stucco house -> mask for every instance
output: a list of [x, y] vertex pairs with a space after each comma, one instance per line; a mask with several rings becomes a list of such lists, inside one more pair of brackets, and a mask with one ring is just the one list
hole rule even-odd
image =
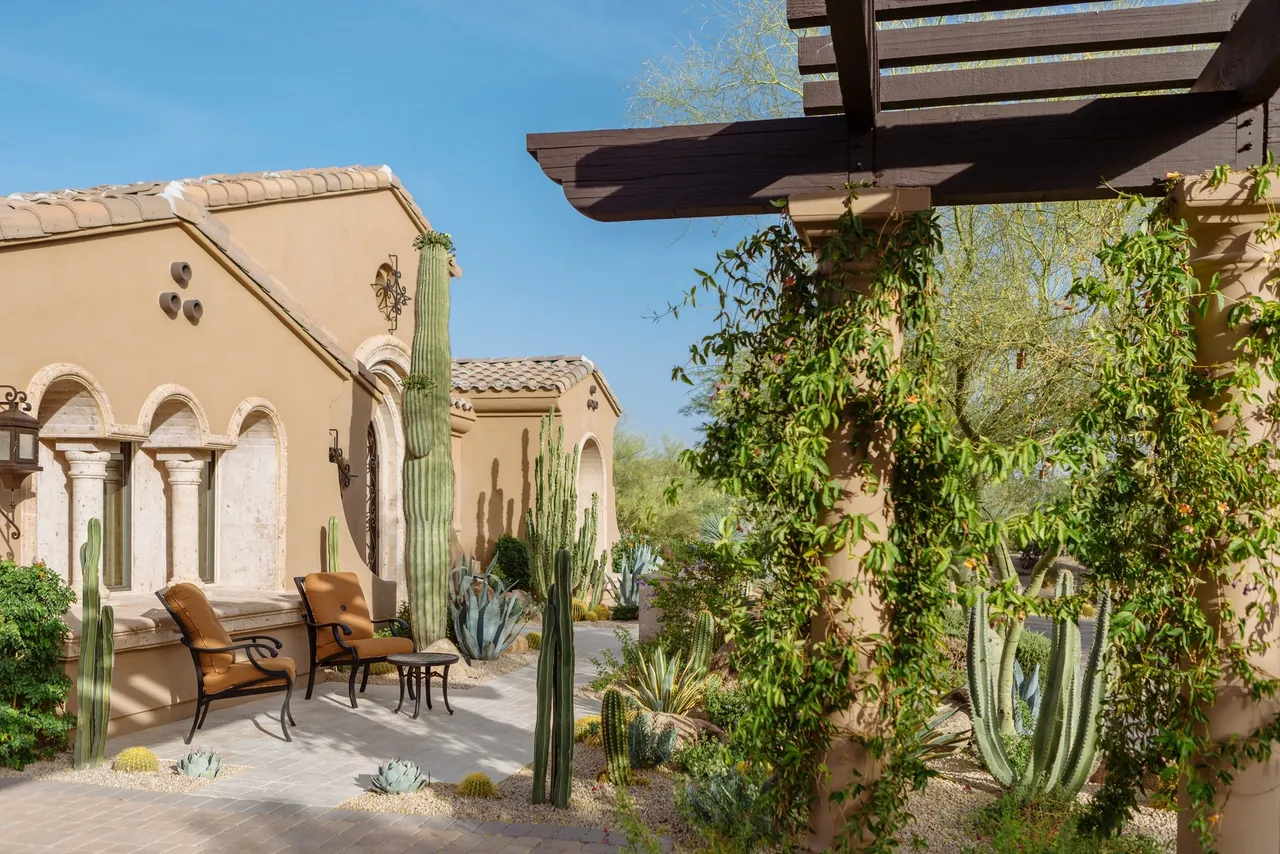
[[[26, 392], [40, 425], [39, 471], [12, 494], [0, 485], [0, 508], [14, 507], [12, 522], [0, 520], [0, 555], [22, 562], [41, 561], [78, 588], [78, 550], [91, 516], [104, 524], [103, 577], [116, 613], [113, 733], [188, 716], [195, 689], [191, 660], [153, 593], [176, 579], [198, 580], [232, 632], [274, 633], [301, 666], [307, 657], [292, 577], [322, 569], [328, 517], [341, 519], [341, 569], [358, 571], [375, 611], [388, 614], [404, 596], [400, 392], [409, 368], [413, 283], [418, 258], [412, 240], [431, 226], [390, 169], [353, 167], [249, 174], [0, 197], [0, 275], [6, 328], [0, 380]], [[499, 535], [520, 532], [530, 501], [540, 418], [553, 407], [570, 443], [581, 444], [580, 489], [583, 504], [601, 495], [600, 549], [617, 539], [612, 486], [613, 433], [621, 408], [600, 371], [586, 357], [455, 359], [451, 418], [455, 475], [455, 551], [487, 560]], [[67, 667], [73, 667], [79, 641], [72, 639]]]

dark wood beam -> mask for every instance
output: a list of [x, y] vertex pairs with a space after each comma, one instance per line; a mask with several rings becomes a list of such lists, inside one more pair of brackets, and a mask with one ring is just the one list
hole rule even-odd
[[1280, 0], [1251, 0], [1240, 15], [1236, 24], [1219, 46], [1191, 90], [1195, 92], [1236, 91], [1245, 103], [1251, 105], [1263, 103], [1280, 89]]
[[[998, 19], [976, 22], [878, 30], [877, 53], [881, 69], [959, 62], [1100, 51], [1126, 50], [1219, 42], [1230, 32], [1241, 4], [1238, 0], [1212, 0], [1208, 2], [1035, 17]], [[834, 73], [836, 64], [829, 34], [799, 38], [799, 67], [801, 74]]]
[[839, 73], [836, 85], [840, 93], [841, 111], [854, 131], [870, 130], [874, 124], [876, 114], [880, 108], [879, 95], [880, 76], [876, 50], [876, 31], [873, 13], [873, 0], [827, 0], [826, 4], [831, 31], [832, 50]]
[[[875, 0], [875, 20], [884, 21], [904, 20], [939, 17], [952, 15], [1006, 11], [1033, 8], [1075, 5], [1067, 1], [1038, 0]], [[826, 12], [826, 0], [787, 0], [787, 17], [789, 26], [794, 29], [823, 27], [829, 24]]]
[[1099, 198], [1121, 191], [1158, 194], [1166, 172], [1198, 173], [1225, 162], [1243, 166], [1259, 161], [1261, 150], [1238, 153], [1241, 128], [1264, 127], [1262, 107], [1241, 113], [1239, 101], [1229, 92], [1106, 98], [1092, 101], [1058, 101], [979, 107], [940, 108], [881, 114], [876, 131], [857, 135], [838, 116], [665, 128], [529, 135], [528, 149], [577, 210], [596, 220], [615, 221], [771, 212], [773, 199], [842, 187], [848, 181], [869, 180], [880, 186], [930, 186], [938, 205]]
[[[885, 110], [1119, 93], [1154, 91], [1189, 87], [1196, 80], [1213, 51], [1185, 51], [1094, 59], [1035, 63], [932, 72], [883, 75], [880, 81], [880, 102]], [[812, 81], [804, 83], [804, 111], [806, 115], [825, 115], [837, 113], [843, 108], [838, 81]]]

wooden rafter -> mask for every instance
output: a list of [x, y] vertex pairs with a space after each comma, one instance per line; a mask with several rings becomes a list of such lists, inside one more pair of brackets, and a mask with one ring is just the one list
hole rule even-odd
[[[1066, 0], [1060, 0], [1056, 3], [1032, 0], [874, 0], [875, 18], [879, 21], [908, 20], [956, 15], [1006, 11], [1057, 5], [1072, 5]], [[829, 25], [826, 9], [826, 0], [787, 0], [787, 17], [789, 26], [794, 29], [815, 28]]]
[[1158, 193], [1166, 172], [1196, 173], [1225, 162], [1242, 167], [1259, 161], [1262, 147], [1246, 140], [1264, 137], [1264, 109], [1241, 112], [1237, 99], [1229, 93], [1119, 97], [1086, 101], [1055, 101], [979, 107], [926, 109], [882, 114], [874, 131], [858, 133], [839, 116], [680, 127], [530, 135], [527, 146], [546, 174], [562, 186], [569, 201], [587, 217], [609, 221], [770, 212], [774, 198], [840, 188], [850, 181], [869, 181], [880, 186], [929, 186], [938, 205], [1105, 197], [1117, 191]]
[[827, 15], [831, 29], [832, 50], [839, 73], [837, 85], [840, 92], [841, 109], [853, 130], [868, 130], [875, 124], [875, 116], [879, 109], [879, 65], [876, 52], [876, 32], [873, 10], [873, 0], [826, 0]]
[[[1241, 4], [1238, 0], [1212, 0], [1208, 2], [1046, 16], [997, 19], [964, 23], [878, 30], [876, 51], [881, 69], [997, 59], [1010, 59], [1042, 55], [1124, 50], [1213, 43], [1221, 41], [1231, 29]], [[799, 69], [802, 74], [825, 74], [837, 71], [830, 35], [818, 35], [799, 38]]]
[[1192, 88], [1194, 92], [1236, 91], [1244, 103], [1251, 105], [1265, 102], [1280, 89], [1280, 0], [1250, 0], [1230, 33], [1226, 36]]
[[[1189, 87], [1199, 76], [1213, 51], [1181, 51], [1174, 52], [1080, 60], [883, 76], [880, 81], [881, 105], [886, 110], [946, 105], [958, 105], [1123, 92], [1156, 91]], [[807, 115], [822, 115], [840, 112], [843, 108], [836, 81], [814, 81], [804, 83], [804, 110]]]

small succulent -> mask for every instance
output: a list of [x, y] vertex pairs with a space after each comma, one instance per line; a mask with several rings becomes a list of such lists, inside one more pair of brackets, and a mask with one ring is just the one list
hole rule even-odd
[[528, 645], [529, 650], [536, 651], [540, 649], [541, 645], [542, 636], [541, 632], [536, 631], [532, 631], [525, 634], [524, 636]]
[[177, 761], [176, 766], [177, 772], [183, 776], [215, 779], [220, 771], [221, 761], [220, 757], [210, 749], [201, 748], [188, 753]]
[[420, 791], [428, 783], [421, 774], [421, 770], [417, 764], [411, 761], [402, 759], [391, 759], [379, 767], [378, 772], [372, 779], [372, 786], [376, 791], [386, 794], [402, 794]]
[[153, 773], [159, 771], [159, 761], [155, 754], [145, 747], [134, 747], [123, 750], [112, 759], [112, 771], [128, 773]]
[[499, 794], [494, 784], [488, 776], [482, 772], [474, 772], [466, 776], [458, 786], [458, 795], [465, 798], [497, 798]]

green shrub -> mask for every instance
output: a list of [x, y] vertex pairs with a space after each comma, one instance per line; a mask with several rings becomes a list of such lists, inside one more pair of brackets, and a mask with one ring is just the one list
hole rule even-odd
[[613, 608], [611, 612], [612, 619], [618, 621], [628, 621], [637, 619], [639, 610], [638, 606], [628, 606], [618, 605]]
[[[745, 601], [749, 573], [737, 550], [717, 548], [703, 543], [676, 543], [664, 545], [660, 550], [664, 565], [648, 579], [654, 590], [651, 600], [653, 606], [662, 609], [662, 632], [669, 649], [688, 650], [691, 646], [699, 611], [710, 611], [718, 627], [729, 626], [733, 609]], [[713, 649], [719, 646], [721, 638], [717, 637]]]
[[744, 690], [737, 686], [725, 689], [718, 677], [712, 677], [708, 681], [705, 703], [706, 712], [711, 721], [726, 731], [732, 730], [734, 723], [748, 712], [748, 699]]
[[744, 762], [730, 763], [713, 759], [700, 768], [677, 793], [677, 801], [681, 814], [698, 830], [714, 851], [754, 852], [780, 842], [780, 835], [771, 820], [771, 810], [767, 808], [771, 780], [761, 765]]
[[134, 747], [123, 750], [114, 757], [111, 767], [113, 771], [128, 773], [155, 773], [159, 771], [159, 764], [158, 759], [152, 751], [144, 747]]
[[1029, 675], [1036, 665], [1040, 665], [1042, 670], [1042, 678], [1044, 678], [1044, 671], [1048, 663], [1050, 651], [1050, 638], [1028, 629], [1024, 629], [1019, 641], [1015, 657], [1025, 673]]
[[1058, 854], [1158, 854], [1165, 851], [1164, 846], [1152, 838], [1136, 834], [1100, 840], [1078, 834], [1076, 827], [1083, 807], [1073, 798], [1059, 794], [1043, 795], [1033, 801], [1024, 800], [1015, 793], [1008, 793], [994, 802], [976, 810], [971, 820], [973, 830], [981, 841], [981, 845], [966, 849], [973, 854], [1012, 854], [1031, 851]]
[[42, 563], [20, 568], [10, 561], [0, 561], [0, 686], [4, 686], [0, 709], [0, 766], [20, 769], [30, 762], [50, 758], [66, 747], [69, 730], [74, 718], [64, 717], [59, 710], [65, 704], [71, 684], [59, 659], [68, 630], [63, 618], [74, 599], [72, 590]]
[[963, 608], [956, 607], [954, 608], [946, 608], [943, 613], [943, 634], [948, 637], [963, 638], [967, 637], [967, 619]]
[[496, 572], [501, 575], [511, 589], [529, 590], [529, 557], [526, 544], [519, 538], [504, 534], [496, 542]]

